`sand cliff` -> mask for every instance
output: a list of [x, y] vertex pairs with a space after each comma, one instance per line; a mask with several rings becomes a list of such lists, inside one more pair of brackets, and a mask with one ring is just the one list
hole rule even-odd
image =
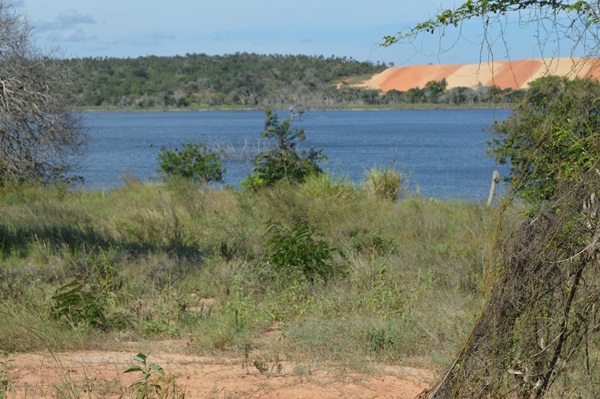
[[427, 82], [446, 79], [449, 89], [456, 87], [475, 87], [479, 85], [491, 86], [495, 85], [503, 89], [508, 88], [516, 89], [527, 88], [530, 82], [540, 77], [547, 75], [590, 77], [600, 78], [600, 59], [578, 58], [556, 58], [552, 59], [536, 59], [505, 61], [498, 61], [475, 64], [439, 64], [389, 68], [361, 84], [361, 86], [388, 91], [393, 89], [401, 91], [406, 91], [412, 88], [423, 88]]

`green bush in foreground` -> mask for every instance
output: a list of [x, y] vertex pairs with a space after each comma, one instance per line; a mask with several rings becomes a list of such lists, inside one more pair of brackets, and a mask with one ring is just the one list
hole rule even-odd
[[214, 182], [222, 182], [224, 174], [226, 170], [222, 167], [220, 156], [217, 152], [212, 151], [207, 148], [206, 144], [202, 142], [196, 143], [190, 141], [180, 150], [169, 150], [162, 146], [158, 156], [159, 166], [159, 171], [167, 176], [173, 176], [191, 180], [195, 182], [203, 183]]
[[323, 172], [318, 163], [326, 158], [322, 153], [323, 149], [315, 150], [311, 147], [309, 151], [304, 150], [298, 151], [298, 144], [307, 138], [303, 129], [292, 129], [289, 118], [280, 123], [275, 113], [270, 110], [265, 110], [266, 117], [265, 130], [261, 135], [266, 138], [275, 140], [275, 146], [271, 149], [258, 155], [253, 161], [254, 167], [251, 173], [240, 183], [247, 188], [254, 189], [270, 186], [279, 181], [285, 179], [295, 182], [304, 182], [306, 178]]
[[304, 220], [289, 228], [283, 226], [279, 223], [272, 223], [268, 225], [267, 230], [266, 248], [264, 256], [267, 263], [273, 267], [278, 276], [292, 278], [304, 277], [312, 282], [317, 278], [325, 279], [333, 274], [334, 268], [332, 261], [334, 250], [327, 242], [315, 239], [309, 225], [308, 221]]

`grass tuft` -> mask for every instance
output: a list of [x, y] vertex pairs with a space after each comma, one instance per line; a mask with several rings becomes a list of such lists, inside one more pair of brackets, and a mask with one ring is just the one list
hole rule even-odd
[[387, 167], [377, 167], [372, 169], [368, 172], [366, 184], [370, 193], [379, 200], [396, 201], [403, 192], [404, 189], [403, 184], [403, 174], [399, 171], [393, 168]]

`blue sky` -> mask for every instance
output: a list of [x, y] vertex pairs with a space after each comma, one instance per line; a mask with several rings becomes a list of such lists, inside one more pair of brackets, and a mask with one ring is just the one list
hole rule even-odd
[[[460, 29], [447, 29], [444, 35], [425, 35], [412, 44], [398, 44], [389, 48], [381, 48], [378, 44], [385, 35], [394, 34], [432, 16], [441, 8], [453, 8], [455, 1], [407, 0], [376, 0], [357, 2], [334, 0], [306, 0], [302, 1], [268, 0], [13, 0], [13, 4], [25, 13], [33, 24], [36, 41], [39, 47], [50, 49], [58, 48], [62, 57], [133, 57], [149, 55], [183, 55], [187, 53], [224, 54], [238, 52], [348, 56], [361, 61], [393, 63], [397, 66], [433, 63], [474, 63], [489, 59], [489, 53], [486, 46], [482, 47], [483, 30], [481, 21], [468, 22]], [[523, 29], [516, 21], [505, 24], [507, 44], [492, 33], [494, 59], [518, 59], [541, 56], [532, 30]], [[555, 45], [550, 42], [546, 49], [546, 55], [556, 55]]]

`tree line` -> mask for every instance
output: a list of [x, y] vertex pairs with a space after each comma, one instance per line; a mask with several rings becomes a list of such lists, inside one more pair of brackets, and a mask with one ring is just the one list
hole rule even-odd
[[254, 108], [271, 107], [285, 107], [298, 105], [313, 106], [330, 106], [344, 100], [343, 95], [336, 90], [336, 84], [351, 76], [368, 76], [383, 71], [387, 66], [381, 63], [360, 62], [346, 57], [331, 57], [299, 55], [265, 55], [246, 53], [237, 53], [226, 55], [187, 54], [183, 56], [164, 57], [152, 56], [133, 58], [88, 58], [64, 60], [64, 64], [70, 70], [75, 82], [73, 101], [77, 107], [176, 108], [228, 106]]
[[481, 86], [477, 88], [460, 87], [447, 90], [446, 81], [428, 83], [424, 88], [415, 88], [405, 92], [393, 90], [385, 93], [379, 90], [355, 86], [359, 82], [389, 67], [384, 63], [360, 62], [351, 58], [298, 55], [265, 55], [250, 53], [237, 53], [226, 55], [187, 54], [183, 56], [164, 57], [152, 56], [133, 58], [92, 58], [61, 60], [73, 76], [74, 88], [72, 99], [74, 106], [82, 108], [126, 108], [131, 109], [236, 107], [247, 108], [332, 108], [348, 106], [409, 104], [424, 103], [462, 105], [471, 105], [494, 102], [511, 102], [520, 91], [503, 90]]

